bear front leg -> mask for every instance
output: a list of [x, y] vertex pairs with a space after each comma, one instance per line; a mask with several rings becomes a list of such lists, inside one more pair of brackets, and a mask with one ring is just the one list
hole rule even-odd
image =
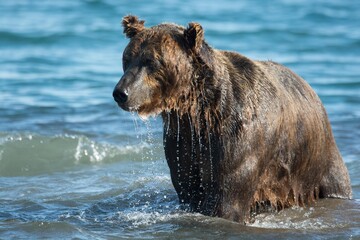
[[219, 217], [225, 218], [226, 219], [244, 224], [250, 222], [250, 204], [251, 198], [243, 196], [245, 195], [237, 191], [236, 191], [231, 193], [225, 193], [222, 202], [219, 213]]
[[256, 190], [257, 180], [257, 171], [252, 171], [248, 168], [244, 169], [244, 165], [235, 170], [230, 174], [224, 175], [222, 191], [222, 197], [219, 208], [219, 217], [245, 224], [250, 222], [251, 204]]

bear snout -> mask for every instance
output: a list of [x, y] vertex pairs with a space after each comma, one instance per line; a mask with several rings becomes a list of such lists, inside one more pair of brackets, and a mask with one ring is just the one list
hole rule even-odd
[[128, 95], [127, 91], [120, 89], [116, 87], [115, 88], [113, 92], [113, 96], [115, 101], [121, 106], [121, 105], [126, 103], [128, 99]]

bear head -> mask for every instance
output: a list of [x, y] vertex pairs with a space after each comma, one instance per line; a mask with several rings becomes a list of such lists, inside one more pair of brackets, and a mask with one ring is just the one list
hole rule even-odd
[[137, 112], [141, 117], [145, 117], [178, 108], [181, 105], [184, 109], [185, 102], [189, 102], [188, 107], [192, 104], [187, 100], [197, 96], [191, 96], [191, 85], [193, 85], [193, 79], [199, 77], [198, 69], [203, 69], [204, 61], [199, 60], [204, 53], [210, 51], [210, 47], [204, 42], [204, 33], [200, 24], [196, 23], [189, 23], [188, 27], [186, 28], [173, 24], [161, 24], [147, 29], [144, 25], [144, 21], [135, 16], [125, 16], [122, 22], [125, 35], [131, 40], [123, 52], [123, 69], [124, 73], [122, 77], [115, 87], [113, 94], [114, 99], [123, 110]]

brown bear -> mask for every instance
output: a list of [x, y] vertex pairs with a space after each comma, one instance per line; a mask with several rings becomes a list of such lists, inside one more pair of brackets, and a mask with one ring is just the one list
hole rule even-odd
[[191, 210], [211, 216], [216, 216], [243, 223], [249, 222], [256, 213], [269, 210], [277, 210], [296, 205], [302, 206], [311, 203], [319, 198], [351, 198], [351, 190], [348, 172], [337, 148], [326, 112], [318, 96], [304, 80], [289, 69], [277, 63], [269, 61], [255, 61], [234, 52], [217, 50], [205, 43], [203, 27], [197, 23], [190, 23], [187, 28], [173, 24], [162, 24], [148, 28], [135, 16], [125, 16], [122, 21], [124, 32], [130, 41], [123, 54], [123, 64], [124, 74], [114, 90], [113, 97], [120, 107], [127, 111], [134, 111], [144, 117], [161, 114], [164, 126], [163, 138], [166, 158], [170, 169], [172, 181], [181, 203], [187, 204]]

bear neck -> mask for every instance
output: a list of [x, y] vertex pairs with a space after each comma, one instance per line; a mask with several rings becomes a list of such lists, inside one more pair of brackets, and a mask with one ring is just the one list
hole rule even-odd
[[221, 120], [220, 112], [221, 88], [221, 80], [218, 76], [224, 76], [221, 68], [216, 63], [216, 51], [205, 43], [204, 43], [198, 54], [193, 52], [190, 54], [192, 61], [191, 65], [192, 69], [177, 82], [182, 82], [181, 93], [178, 97], [175, 105], [169, 112], [176, 112], [176, 115], [184, 116], [188, 116], [195, 131], [199, 133], [201, 129], [208, 128], [213, 129], [218, 127]]

